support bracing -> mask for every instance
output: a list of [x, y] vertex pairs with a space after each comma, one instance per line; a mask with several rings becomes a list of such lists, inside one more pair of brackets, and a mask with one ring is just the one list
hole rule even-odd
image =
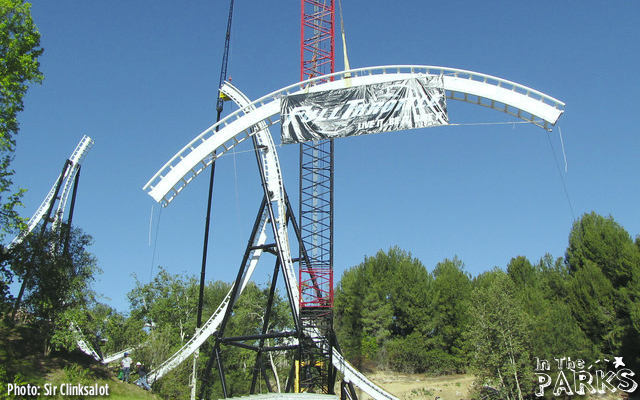
[[[57, 181], [52, 190], [53, 194], [49, 202], [39, 234], [40, 240], [43, 238], [47, 225], [51, 220], [51, 216], [57, 199], [59, 199], [59, 192], [67, 172], [71, 167], [72, 162], [70, 160], [66, 160], [61, 173]], [[27, 285], [28, 285], [31, 278], [31, 271], [27, 271], [22, 281], [18, 295], [14, 303], [14, 307], [11, 318], [14, 320], [20, 307], [23, 295]], [[21, 242], [27, 235], [28, 233], [24, 235], [20, 234], [15, 241]]]
[[[80, 176], [81, 166], [79, 165], [74, 179], [71, 202], [67, 221], [67, 226], [68, 228], [65, 233], [63, 249], [63, 254], [68, 255], [68, 249], [71, 232], [74, 211], [75, 209], [75, 205], [77, 194], [77, 189], [79, 184], [79, 180]], [[98, 347], [97, 347], [100, 352], [99, 345]]]
[[[263, 244], [265, 239], [260, 237], [265, 231], [265, 224], [272, 224], [272, 235], [277, 235], [277, 228], [274, 223], [274, 213], [271, 202], [266, 193], [262, 200], [230, 297], [230, 303], [220, 324], [214, 336], [215, 343], [202, 379], [200, 396], [202, 400], [211, 384], [210, 380], [212, 367], [216, 362], [221, 381], [224, 382], [224, 364], [222, 354], [222, 345], [230, 345], [256, 351], [251, 387], [251, 393], [255, 393], [257, 385], [260, 379], [264, 380], [267, 390], [271, 391], [273, 386], [265, 367], [264, 354], [273, 351], [295, 351], [298, 347], [298, 343], [276, 346], [266, 346], [267, 339], [284, 338], [296, 338], [300, 329], [298, 321], [298, 310], [293, 307], [291, 316], [294, 323], [294, 331], [270, 332], [269, 327], [274, 299], [276, 295], [276, 283], [281, 275], [287, 281], [287, 275], [279, 273], [283, 267], [282, 258], [281, 239], [276, 238], [272, 244]], [[275, 255], [276, 259], [268, 297], [259, 334], [230, 337], [224, 335], [227, 325], [233, 313], [233, 308], [240, 295], [247, 272], [255, 258], [254, 252], [267, 252]], [[296, 297], [289, 293], [289, 305], [293, 306]], [[297, 288], [297, 282], [292, 282], [285, 287]], [[223, 385], [223, 395], [227, 397], [225, 386]], [[293, 216], [288, 209], [289, 219], [293, 220]], [[258, 345], [244, 343], [248, 341]]]
[[[273, 273], [267, 304], [265, 311], [261, 332], [261, 336], [259, 339], [258, 349], [254, 365], [254, 371], [250, 391], [251, 395], [255, 393], [256, 384], [258, 379], [258, 372], [261, 372], [265, 380], [268, 380], [268, 376], [264, 370], [263, 357], [262, 359], [265, 341], [268, 337], [267, 335], [273, 303], [280, 265], [278, 261], [276, 261]], [[271, 385], [267, 383], [267, 387], [271, 392]]]

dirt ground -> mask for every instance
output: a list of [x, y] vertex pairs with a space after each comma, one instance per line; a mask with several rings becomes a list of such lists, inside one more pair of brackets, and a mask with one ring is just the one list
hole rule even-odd
[[[378, 372], [376, 373], [367, 375], [368, 378], [386, 390], [402, 400], [434, 400], [437, 396], [442, 400], [457, 400], [470, 398], [469, 389], [474, 379], [473, 375], [453, 375], [434, 377], [429, 377], [419, 374], [405, 374], [390, 372]], [[370, 399], [370, 397], [365, 393], [358, 390], [359, 399]]]
[[[420, 374], [404, 374], [392, 372], [375, 372], [377, 373], [367, 374], [368, 378], [390, 393], [402, 400], [435, 400], [437, 396], [442, 400], [458, 400], [471, 398], [469, 390], [474, 380], [474, 376], [465, 374], [461, 375], [451, 375], [434, 377], [430, 377]], [[624, 393], [619, 392], [602, 395], [587, 396], [589, 400], [640, 400], [640, 393], [633, 393], [631, 396]], [[358, 398], [362, 400], [371, 400], [370, 396], [358, 389], [357, 390]]]

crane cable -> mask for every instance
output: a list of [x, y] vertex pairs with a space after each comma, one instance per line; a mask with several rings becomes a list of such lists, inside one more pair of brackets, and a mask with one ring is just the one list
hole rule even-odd
[[[208, 248], [208, 242], [210, 221], [213, 186], [215, 170], [215, 160], [216, 156], [215, 151], [212, 154], [211, 169], [207, 209], [205, 225], [202, 263], [198, 306], [197, 317], [197, 327], [201, 327], [201, 323], [204, 289], [206, 265], [206, 260]], [[216, 125], [220, 122], [223, 106], [224, 99], [220, 90], [225, 79], [227, 72], [228, 56], [230, 44], [231, 29], [234, 1], [232, 0], [230, 2], [228, 21], [226, 33], [223, 57], [219, 81], [216, 105], [217, 116]], [[218, 125], [215, 130], [218, 131]]]
[[[341, 0], [338, 0], [339, 6], [340, 20], [341, 30], [341, 34], [343, 45], [343, 49], [344, 67], [347, 72], [351, 69], [350, 66], [347, 53], [346, 36], [344, 27], [344, 23], [342, 11], [342, 5]], [[345, 78], [345, 86], [350, 88], [351, 84], [351, 78], [350, 80], [351, 74], [346, 74], [344, 80]]]
[[[208, 199], [205, 226], [201, 274], [200, 281], [196, 329], [201, 328], [206, 266], [211, 209], [215, 168], [215, 160], [216, 156], [215, 151], [212, 154], [211, 171], [209, 185]], [[233, 10], [234, 0], [230, 0], [227, 28], [225, 36], [225, 42], [217, 95], [216, 104], [217, 117], [216, 124], [220, 123], [224, 100], [221, 89], [227, 74], [227, 69], [230, 41]], [[205, 390], [207, 389], [211, 365], [209, 361], [205, 371], [200, 390], [200, 398], [203, 398]], [[194, 359], [194, 363], [192, 375], [192, 383], [191, 398], [194, 399], [196, 390], [195, 386], [197, 381], [196, 372], [197, 359], [200, 352], [196, 352]], [[222, 388], [225, 398], [227, 393], [224, 381], [221, 381]], [[216, 133], [219, 127], [217, 125]]]

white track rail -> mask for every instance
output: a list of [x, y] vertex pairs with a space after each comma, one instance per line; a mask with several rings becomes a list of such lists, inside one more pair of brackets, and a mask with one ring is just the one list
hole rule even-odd
[[[53, 216], [52, 227], [53, 231], [59, 229], [63, 219], [67, 200], [72, 186], [84, 158], [95, 142], [88, 136], [84, 135], [76, 147], [68, 160], [70, 164], [58, 177], [44, 200], [29, 221], [27, 225], [27, 229], [19, 233], [8, 246], [9, 248], [22, 242], [33, 230], [41, 221], [47, 212], [55, 203], [59, 199], [57, 208]], [[71, 323], [70, 328], [76, 339], [76, 343], [81, 351], [99, 361], [100, 357], [90, 344], [85, 341], [82, 333], [75, 323]], [[56, 189], [60, 181], [64, 183], [62, 191], [56, 199]]]
[[[270, 198], [267, 200], [275, 203], [276, 218], [274, 231], [275, 239], [280, 245], [282, 254], [281, 260], [285, 273], [285, 282], [292, 297], [292, 304], [296, 305], [293, 311], [298, 316], [299, 293], [288, 240], [285, 195], [276, 149], [265, 122], [257, 122], [256, 127], [256, 137], [258, 145], [265, 148], [259, 152]], [[231, 299], [232, 291], [231, 289], [216, 311], [197, 333], [180, 349], [171, 357], [149, 374], [148, 380], [151, 383], [160, 378], [188, 358], [216, 331], [222, 320]], [[252, 251], [247, 265], [243, 267], [242, 285], [236, 296], [241, 294], [249, 280], [263, 251], [260, 248]], [[225, 83], [221, 89], [224, 94], [241, 106], [249, 105], [249, 101], [246, 96], [229, 83]], [[266, 243], [267, 236], [266, 229], [268, 220], [268, 215], [265, 211], [261, 217], [258, 239], [252, 245], [256, 248]], [[245, 112], [250, 112], [253, 108], [247, 107]]]
[[116, 361], [122, 358], [123, 358], [125, 353], [131, 353], [136, 348], [132, 347], [131, 347], [112, 354], [108, 355], [100, 361], [104, 364], [108, 364], [114, 361]]
[[[69, 192], [82, 161], [95, 142], [90, 137], [85, 135], [76, 147], [69, 160], [71, 164], [66, 170], [64, 177], [64, 187], [61, 194], [59, 192], [59, 200], [58, 207], [54, 215], [53, 225], [53, 229], [57, 229], [61, 224]], [[44, 200], [31, 218], [25, 231], [20, 232], [9, 245], [9, 247], [21, 243], [28, 234], [30, 234], [43, 218], [47, 211], [56, 200], [55, 195], [57, 184], [61, 177], [60, 174]]]
[[367, 378], [354, 367], [344, 359], [342, 355], [338, 352], [335, 346], [332, 350], [332, 360], [333, 366], [343, 375], [345, 382], [350, 382], [376, 400], [399, 400], [399, 399], [378, 386]]
[[[285, 284], [290, 295], [296, 319], [299, 313], [299, 293], [296, 275], [292, 260], [288, 233], [286, 213], [286, 203], [283, 179], [276, 149], [267, 124], [264, 120], [256, 123], [255, 136], [258, 146], [257, 150], [261, 159], [262, 172], [265, 177], [270, 203], [274, 204], [275, 220], [274, 236], [280, 250], [280, 256], [285, 276]], [[219, 90], [242, 108], [244, 113], [255, 112], [255, 107], [245, 95], [229, 82], [225, 82]]]
[[320, 91], [344, 87], [346, 77], [351, 86], [379, 83], [420, 76], [442, 76], [448, 99], [463, 101], [484, 106], [507, 113], [548, 130], [555, 124], [563, 112], [564, 103], [531, 88], [506, 80], [488, 75], [464, 70], [430, 66], [393, 66], [372, 67], [340, 72], [319, 77], [291, 85], [271, 93], [234, 112], [196, 137], [162, 167], [143, 188], [156, 200], [166, 206], [201, 172], [217, 158], [254, 134], [253, 127], [263, 121], [269, 126], [279, 122], [279, 118], [273, 119], [280, 111], [280, 99], [284, 96], [296, 93]]
[[69, 327], [75, 337], [78, 348], [84, 353], [92, 357], [97, 361], [101, 361], [101, 358], [91, 345], [90, 345], [85, 341], [83, 333], [81, 331], [73, 321]]
[[66, 205], [72, 185], [79, 170], [82, 161], [91, 147], [93, 146], [94, 142], [90, 137], [84, 135], [69, 159], [71, 163], [71, 167], [67, 177], [65, 177], [65, 183], [60, 198], [52, 226], [53, 231], [58, 229], [62, 223], [62, 221], [65, 211]]

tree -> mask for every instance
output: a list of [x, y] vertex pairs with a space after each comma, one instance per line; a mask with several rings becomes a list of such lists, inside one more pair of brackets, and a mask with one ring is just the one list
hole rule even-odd
[[10, 285], [13, 280], [13, 273], [10, 264], [11, 259], [9, 254], [0, 244], [0, 317], [6, 315], [10, 312], [14, 299], [10, 292]]
[[471, 364], [482, 383], [497, 388], [501, 395], [509, 399], [522, 399], [532, 392], [533, 372], [529, 349], [527, 344], [530, 340], [528, 323], [515, 285], [508, 275], [499, 269], [494, 270], [483, 274], [476, 279], [476, 287], [472, 293], [472, 301], [471, 312], [474, 316], [468, 334], [473, 353]]
[[425, 321], [427, 342], [429, 347], [429, 358], [438, 361], [429, 366], [433, 372], [458, 372], [463, 370], [467, 363], [464, 334], [468, 328], [470, 320], [469, 315], [471, 289], [471, 280], [469, 274], [464, 271], [464, 264], [457, 257], [452, 260], [446, 259], [436, 265], [433, 274], [435, 278], [432, 287], [429, 314]]
[[19, 190], [3, 198], [11, 189], [13, 172], [10, 167], [16, 143], [15, 138], [19, 129], [17, 117], [18, 113], [23, 110], [23, 98], [28, 88], [29, 83], [41, 83], [43, 79], [38, 59], [44, 50], [39, 45], [40, 35], [34, 23], [30, 13], [30, 4], [19, 0], [0, 0], [0, 242], [6, 234], [21, 229], [23, 224], [16, 211], [16, 207], [20, 205], [20, 199], [24, 190]]
[[640, 251], [627, 231], [610, 216], [605, 218], [593, 212], [584, 215], [573, 225], [565, 258], [571, 278], [568, 285], [571, 310], [581, 328], [595, 345], [599, 354], [611, 356], [625, 356], [625, 362], [631, 362], [636, 366], [640, 366], [640, 277]]
[[565, 259], [571, 272], [575, 272], [585, 266], [587, 262], [594, 262], [610, 282], [616, 287], [626, 287], [640, 266], [640, 254], [629, 233], [610, 216], [604, 217], [593, 212], [584, 215], [574, 224], [569, 237], [569, 242]]
[[[134, 357], [152, 368], [157, 367], [188, 341], [195, 332], [199, 284], [195, 276], [172, 274], [162, 267], [150, 283], [136, 282], [136, 286], [128, 295], [131, 306], [130, 316], [124, 325], [139, 328], [130, 330], [135, 344], [145, 344], [135, 350]], [[249, 282], [235, 304], [232, 316], [225, 328], [224, 336], [229, 337], [259, 334], [265, 321], [265, 307], [270, 289], [258, 287], [255, 283]], [[255, 351], [244, 348], [222, 344], [221, 359], [224, 366], [228, 395], [248, 394], [256, 356]], [[191, 359], [174, 368], [171, 373], [154, 384], [154, 391], [168, 398], [189, 392], [190, 376], [193, 365]], [[276, 292], [269, 320], [268, 331], [280, 331], [293, 329], [293, 321], [288, 305]], [[203, 316], [212, 315], [230, 290], [231, 285], [218, 281], [205, 285]], [[281, 366], [285, 356], [279, 353], [265, 352], [262, 359], [268, 365], [270, 382], [277, 385], [289, 371]], [[210, 340], [201, 347], [198, 362], [199, 377], [203, 378], [203, 372], [211, 354], [214, 340]], [[210, 397], [221, 396], [222, 392], [214, 370], [213, 386], [209, 388]], [[285, 338], [269, 339], [265, 346], [284, 344]], [[246, 345], [258, 345], [255, 341]]]
[[523, 289], [537, 286], [538, 280], [536, 269], [525, 256], [519, 256], [511, 259], [507, 267], [507, 273], [518, 288]]
[[[345, 271], [335, 291], [334, 309], [336, 335], [346, 356], [362, 368], [364, 363], [377, 363], [380, 367], [389, 362], [395, 363], [392, 367], [405, 370], [424, 368], [424, 359], [416, 356], [419, 351], [414, 347], [408, 350], [406, 344], [412, 345], [424, 341], [422, 325], [427, 321], [429, 303], [428, 292], [433, 278], [419, 260], [412, 257], [410, 253], [395, 247], [386, 252], [380, 250], [374, 257], [366, 257], [364, 262]], [[415, 340], [406, 343], [402, 342], [411, 335]], [[414, 362], [415, 358], [421, 361]], [[403, 358], [402, 353], [408, 357]]]
[[150, 283], [142, 284], [136, 277], [136, 286], [128, 295], [131, 306], [131, 317], [136, 320], [142, 321], [149, 326], [165, 328], [172, 332], [168, 334], [172, 339], [171, 347], [179, 347], [184, 344], [195, 331], [196, 323], [194, 316], [197, 310], [198, 292], [198, 282], [195, 276], [184, 277], [177, 274], [170, 274], [161, 266], [158, 273]]
[[25, 289], [24, 308], [34, 317], [39, 328], [44, 342], [44, 353], [48, 354], [51, 348], [73, 348], [75, 344], [75, 337], [70, 330], [70, 322], [76, 322], [81, 325], [87, 317], [86, 312], [95, 301], [95, 295], [90, 286], [99, 270], [96, 259], [87, 249], [93, 242], [91, 237], [78, 228], [72, 229], [69, 234], [68, 247], [64, 250], [64, 232], [69, 228], [64, 226], [58, 231], [46, 230], [40, 234], [30, 234], [20, 243], [12, 247], [10, 252], [13, 272], [24, 281]]
[[[128, 343], [137, 348], [133, 356], [153, 370], [178, 350], [195, 332], [199, 284], [196, 277], [169, 273], [165, 268], [161, 267], [151, 282], [141, 283], [135, 275], [136, 285], [128, 294], [130, 305], [130, 316], [122, 325], [130, 328]], [[183, 362], [168, 375], [154, 384], [154, 391], [168, 398], [179, 394], [189, 392], [190, 375], [192, 366], [192, 362]], [[211, 312], [211, 303], [216, 301], [216, 307], [229, 290], [229, 285], [216, 282], [205, 287], [205, 301], [203, 313], [206, 315]], [[112, 333], [117, 337], [117, 332]]]
[[83, 316], [82, 331], [87, 341], [91, 343], [96, 351], [101, 352], [103, 357], [110, 354], [115, 353], [127, 348], [136, 346], [140, 344], [140, 334], [144, 325], [141, 321], [125, 317], [123, 313], [104, 303], [97, 302], [85, 311], [85, 318]]
[[[528, 323], [530, 335], [529, 351], [532, 356], [542, 360], [552, 360], [559, 357], [568, 357], [586, 360], [597, 359], [594, 352], [592, 343], [580, 328], [570, 309], [567, 300], [569, 273], [561, 257], [554, 260], [548, 253], [537, 264], [533, 265], [524, 257], [520, 256], [512, 259], [507, 267], [508, 274], [516, 287], [516, 295], [520, 300]], [[551, 373], [554, 383], [557, 376], [557, 371]]]

